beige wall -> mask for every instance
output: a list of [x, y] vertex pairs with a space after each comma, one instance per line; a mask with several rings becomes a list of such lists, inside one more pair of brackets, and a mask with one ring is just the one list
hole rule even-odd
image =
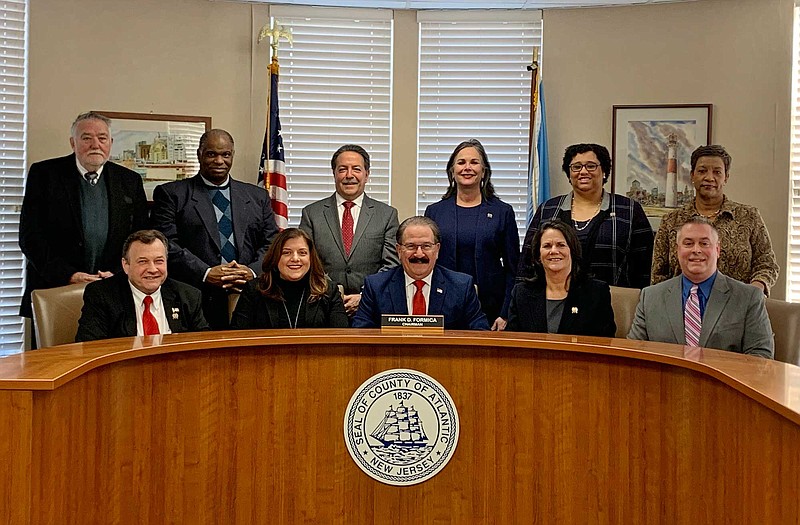
[[[726, 146], [735, 158], [727, 195], [759, 207], [771, 233], [779, 262], [784, 267], [787, 224], [792, 0], [700, 0], [688, 3], [627, 7], [544, 11], [545, 65], [553, 194], [567, 191], [566, 178], [558, 171], [562, 149], [571, 142], [590, 141], [611, 145], [612, 104], [714, 103], [713, 140]], [[237, 140], [237, 174], [241, 179], [258, 165], [265, 110], [267, 46], [254, 44], [258, 29], [269, 19], [267, 6], [200, 0], [34, 0], [31, 9], [28, 162], [69, 152], [68, 125], [78, 112], [89, 109], [212, 116], [214, 126], [228, 129]], [[416, 61], [417, 36], [415, 12], [395, 13], [395, 69], [392, 166], [393, 178], [392, 201], [403, 217], [413, 214], [416, 147]], [[783, 298], [783, 274], [774, 295]]]
[[629, 7], [544, 11], [544, 78], [546, 87], [552, 194], [565, 193], [570, 188], [560, 168], [564, 147], [574, 142], [595, 142], [611, 146], [613, 104], [713, 103], [713, 141], [725, 146], [734, 158], [726, 194], [733, 199], [757, 206], [765, 219], [782, 272], [773, 296], [784, 298], [788, 199], [792, 18], [792, 0], [702, 0], [688, 3]]

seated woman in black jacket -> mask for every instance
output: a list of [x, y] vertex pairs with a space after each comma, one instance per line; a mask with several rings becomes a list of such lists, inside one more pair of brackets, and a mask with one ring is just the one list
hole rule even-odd
[[574, 228], [561, 220], [556, 219], [542, 223], [532, 242], [532, 256], [535, 274], [533, 278], [517, 284], [512, 291], [507, 330], [518, 331], [613, 337], [616, 330], [609, 286], [604, 282], [588, 277], [583, 270], [581, 255], [581, 246]]
[[288, 228], [277, 235], [264, 257], [261, 275], [247, 284], [241, 294], [232, 317], [231, 325], [233, 329], [289, 328], [348, 328], [348, 320], [338, 288], [326, 277], [323, 266], [311, 238], [299, 228]]

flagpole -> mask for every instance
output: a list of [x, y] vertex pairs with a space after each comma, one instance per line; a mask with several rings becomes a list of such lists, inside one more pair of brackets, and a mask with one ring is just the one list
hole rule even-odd
[[529, 155], [533, 155], [533, 147], [536, 139], [534, 134], [536, 113], [538, 109], [539, 89], [539, 77], [540, 71], [538, 57], [538, 48], [534, 46], [533, 53], [533, 60], [531, 65], [527, 66], [527, 69], [532, 72], [531, 81], [531, 92], [532, 94], [530, 106], [529, 137]]

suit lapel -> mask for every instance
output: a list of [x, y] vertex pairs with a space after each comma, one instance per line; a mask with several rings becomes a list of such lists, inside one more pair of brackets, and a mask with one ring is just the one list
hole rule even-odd
[[405, 274], [401, 266], [393, 270], [394, 274], [391, 279], [389, 286], [387, 287], [389, 292], [391, 305], [391, 311], [386, 313], [401, 313], [412, 314], [408, 310], [408, 306], [406, 298], [405, 283]]
[[707, 298], [705, 310], [703, 316], [699, 342], [700, 347], [705, 346], [716, 325], [730, 298], [728, 283], [724, 275], [718, 273], [713, 285], [710, 296]]
[[305, 319], [305, 327], [324, 326], [321, 319], [316, 319], [322, 315], [322, 310], [320, 307], [320, 303], [325, 300], [326, 300], [324, 296], [313, 302], [308, 302], [305, 298], [304, 300], [306, 304]]
[[345, 262], [348, 258], [345, 254], [342, 238], [341, 227], [339, 220], [335, 194], [326, 201], [323, 214], [331, 233], [331, 235], [338, 248], [343, 259]]
[[[192, 193], [190, 198], [193, 206], [199, 218], [203, 224], [213, 244], [217, 249], [217, 254], [221, 250], [221, 246], [218, 227], [214, 208], [208, 191], [199, 174], [193, 178]], [[232, 213], [236, 213], [235, 206]], [[231, 193], [233, 198], [233, 189]], [[234, 229], [236, 222], [234, 220]]]
[[355, 252], [357, 244], [365, 231], [374, 213], [374, 203], [365, 194], [362, 202], [362, 206], [359, 215], [358, 222], [355, 229], [353, 242], [351, 246], [351, 255]]
[[674, 279], [672, 285], [668, 287], [664, 296], [664, 307], [663, 311], [667, 314], [666, 316], [673, 333], [674, 340], [680, 342], [680, 344], [685, 344], [684, 313], [682, 297], [682, 279]]
[[136, 308], [134, 302], [133, 294], [128, 283], [127, 276], [121, 276], [119, 282], [119, 289], [123, 298], [121, 325], [122, 335], [129, 336], [136, 336], [138, 333], [137, 327]]
[[439, 315], [443, 314], [443, 308], [446, 292], [445, 280], [441, 271], [436, 265], [434, 268], [429, 297], [428, 313], [431, 315]]
[[175, 290], [167, 280], [161, 288], [161, 297], [164, 310], [164, 314], [167, 319], [168, 324], [172, 333], [178, 333], [184, 331], [184, 326], [183, 321], [180, 317], [181, 312], [179, 299]]
[[[234, 235], [234, 240], [238, 258], [247, 260], [242, 253], [245, 243], [246, 230], [249, 222], [254, 218], [248, 215], [250, 196], [243, 184], [231, 178], [230, 189], [232, 211]], [[220, 243], [219, 234], [217, 234], [217, 242]]]
[[266, 300], [266, 311], [271, 327], [278, 328], [280, 319], [286, 315], [284, 311], [283, 302], [279, 301], [270, 300]]
[[77, 168], [75, 155], [69, 156], [70, 167], [69, 172], [73, 175], [66, 177], [64, 182], [65, 194], [65, 199], [68, 205], [70, 216], [75, 227], [75, 231], [79, 232], [81, 242], [85, 242], [81, 213], [79, 187], [81, 176]]

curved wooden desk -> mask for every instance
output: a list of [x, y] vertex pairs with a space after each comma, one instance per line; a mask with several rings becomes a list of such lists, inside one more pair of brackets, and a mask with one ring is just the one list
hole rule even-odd
[[[381, 335], [378, 331], [312, 330], [229, 332], [123, 339], [45, 349], [0, 359], [0, 524], [128, 524], [397, 523], [797, 523], [800, 517], [800, 367], [704, 349], [685, 356], [685, 347], [611, 339], [500, 333], [448, 332], [441, 336]], [[413, 368], [432, 376], [449, 390], [461, 418], [461, 436], [454, 457], [441, 473], [425, 483], [409, 487], [386, 486], [362, 473], [347, 454], [342, 434], [343, 414], [352, 393], [369, 376], [390, 368]]]

